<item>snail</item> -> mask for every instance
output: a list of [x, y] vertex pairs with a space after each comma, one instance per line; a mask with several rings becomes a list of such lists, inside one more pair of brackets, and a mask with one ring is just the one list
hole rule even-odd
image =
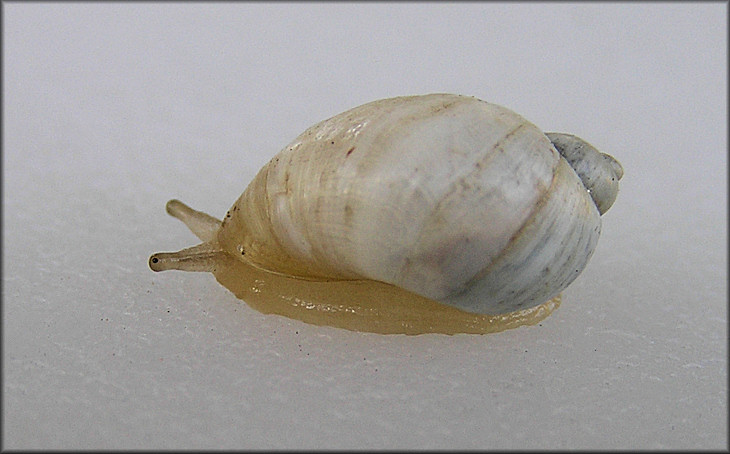
[[584, 269], [596, 246], [601, 228], [601, 215], [610, 208], [616, 198], [623, 170], [618, 161], [574, 135], [544, 132], [509, 109], [465, 95], [431, 94], [383, 99], [356, 107], [312, 126], [283, 149], [261, 169], [221, 221], [175, 200], [168, 202], [166, 211], [184, 222], [203, 243], [178, 252], [153, 254], [148, 261], [151, 270], [211, 271], [221, 283], [261, 312], [278, 313], [313, 323], [384, 333], [459, 332], [491, 332], [540, 321], [560, 304], [560, 294]]

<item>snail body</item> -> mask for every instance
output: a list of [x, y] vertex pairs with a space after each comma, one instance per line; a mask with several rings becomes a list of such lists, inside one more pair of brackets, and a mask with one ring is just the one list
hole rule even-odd
[[233, 260], [253, 269], [304, 282], [378, 282], [472, 314], [496, 316], [530, 309], [553, 299], [580, 274], [594, 251], [601, 229], [600, 217], [614, 202], [623, 171], [616, 161], [575, 136], [544, 132], [506, 108], [471, 97], [441, 94], [381, 99], [352, 109], [310, 127], [274, 157], [258, 173], [221, 222], [172, 200], [167, 211], [184, 221], [204, 243], [179, 252], [154, 254], [149, 260], [152, 270], [177, 269], [214, 272], [221, 262]]

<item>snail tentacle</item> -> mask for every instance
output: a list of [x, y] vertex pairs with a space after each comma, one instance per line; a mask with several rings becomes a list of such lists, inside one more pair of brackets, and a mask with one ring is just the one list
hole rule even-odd
[[153, 254], [149, 259], [149, 267], [154, 271], [177, 270], [183, 271], [212, 272], [217, 264], [220, 260], [222, 254], [226, 254], [220, 247], [216, 240], [202, 243], [198, 245], [175, 252], [162, 252]]
[[178, 200], [173, 199], [167, 202], [166, 207], [167, 213], [180, 220], [200, 239], [204, 242], [214, 240], [221, 225], [221, 221], [205, 213], [195, 210]]

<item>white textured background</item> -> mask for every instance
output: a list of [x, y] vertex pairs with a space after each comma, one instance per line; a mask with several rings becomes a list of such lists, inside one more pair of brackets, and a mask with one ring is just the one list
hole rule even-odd
[[[3, 448], [727, 448], [727, 4], [682, 4], [301, 4], [105, 4], [3, 3]], [[150, 252], [179, 249], [197, 242], [184, 226], [164, 213], [164, 202], [173, 197], [221, 217], [267, 159], [309, 125], [354, 106], [383, 97], [431, 92], [463, 93], [507, 106], [546, 130], [575, 133], [622, 161], [626, 172], [616, 205], [604, 216], [603, 235], [589, 267], [564, 294], [564, 305], [541, 325], [487, 336], [386, 336], [319, 327], [255, 312], [205, 274], [153, 273], [146, 266]]]

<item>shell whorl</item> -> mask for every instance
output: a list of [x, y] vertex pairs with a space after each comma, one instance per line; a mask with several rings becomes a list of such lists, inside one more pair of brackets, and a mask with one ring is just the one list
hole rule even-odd
[[602, 215], [613, 205], [618, 193], [619, 181], [623, 175], [623, 169], [620, 163], [610, 155], [602, 153], [590, 144], [577, 136], [561, 133], [545, 133], [561, 155], [565, 158], [581, 179], [584, 184]]
[[594, 250], [600, 231], [600, 215], [582, 182], [546, 136], [538, 128], [510, 110], [466, 96], [439, 94], [386, 99], [362, 105], [312, 126], [276, 155], [258, 174], [230, 210], [218, 235], [222, 247], [265, 269], [306, 278], [368, 279], [386, 282], [468, 311], [494, 315], [533, 306], [550, 299], [576, 278]]

